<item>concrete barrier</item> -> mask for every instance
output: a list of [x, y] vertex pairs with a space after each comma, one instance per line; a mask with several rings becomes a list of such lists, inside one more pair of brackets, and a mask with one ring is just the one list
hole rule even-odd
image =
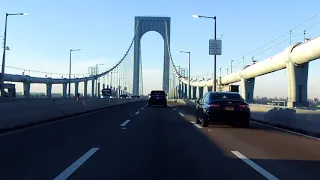
[[48, 98], [44, 99], [40, 99], [18, 100], [8, 101], [0, 103], [0, 130], [9, 129], [14, 128], [20, 126], [25, 126], [30, 124], [39, 123], [43, 121], [46, 121], [83, 113], [111, 106], [133, 102], [139, 101], [143, 101], [145, 99], [80, 99], [78, 102], [76, 99], [60, 98]]
[[[261, 122], [272, 125], [286, 128], [302, 132], [313, 135], [320, 135], [320, 112], [314, 110], [296, 109], [292, 108], [280, 107], [270, 106], [266, 105], [250, 104], [251, 114], [251, 119], [256, 121]], [[195, 106], [195, 101], [178, 99], [176, 100], [170, 100], [171, 102], [175, 102], [193, 107]]]

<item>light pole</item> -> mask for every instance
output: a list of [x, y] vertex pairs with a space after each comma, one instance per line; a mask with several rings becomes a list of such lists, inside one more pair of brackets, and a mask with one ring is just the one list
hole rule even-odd
[[177, 52], [183, 53], [187, 53], [188, 55], [188, 65], [189, 69], [188, 76], [188, 98], [191, 99], [191, 91], [190, 76], [190, 71], [191, 73], [190, 64], [190, 53], [191, 55], [190, 51], [179, 51]]
[[72, 62], [71, 64], [72, 60], [72, 52], [75, 51], [80, 51], [83, 49], [70, 49], [69, 52], [69, 84], [68, 95], [69, 99], [71, 95], [71, 70]]
[[180, 76], [181, 78], [180, 71], [180, 66], [175, 66], [178, 67], [178, 76], [179, 74], [178, 81], [178, 99], [180, 99], [180, 90], [181, 92], [180, 85]]
[[99, 97], [98, 94], [99, 94], [98, 83], [98, 77], [97, 79], [98, 71], [98, 66], [101, 65], [105, 65], [103, 64], [96, 64], [95, 74], [96, 78], [95, 76], [96, 82], [96, 96]]
[[231, 60], [231, 70], [230, 68], [231, 72], [232, 73], [233, 64], [233, 60]]
[[[195, 15], [191, 15], [195, 18], [201, 18], [214, 19], [214, 40], [216, 40], [216, 16], [212, 17], [208, 16]], [[213, 83], [213, 91], [216, 92], [216, 55], [214, 55], [214, 68]]]
[[119, 93], [119, 99], [121, 94], [121, 88], [120, 90], [121, 85], [120, 84], [121, 84], [121, 80], [125, 79], [121, 77], [119, 77], [119, 85], [118, 87], [119, 91], [118, 89]]
[[[118, 73], [114, 71], [111, 71], [111, 72], [110, 76], [111, 74], [110, 78], [110, 87], [112, 87], [112, 83], [113, 79], [112, 74], [114, 73]], [[112, 91], [112, 88], [111, 89]]]
[[6, 13], [5, 22], [5, 27], [3, 39], [3, 56], [2, 58], [1, 79], [0, 83], [1, 87], [1, 97], [4, 97], [4, 84], [5, 68], [6, 49], [7, 50], [6, 44], [7, 36], [6, 38], [7, 34], [7, 22], [8, 16], [21, 15], [28, 15], [28, 13], [14, 13], [12, 14]]

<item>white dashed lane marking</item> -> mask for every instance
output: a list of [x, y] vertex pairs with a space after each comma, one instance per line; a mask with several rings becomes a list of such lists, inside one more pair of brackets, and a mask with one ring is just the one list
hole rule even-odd
[[130, 121], [131, 120], [127, 120], [120, 125], [122, 127], [123, 127], [127, 125]]
[[255, 163], [239, 152], [237, 151], [231, 151], [234, 155], [243, 161], [248, 165], [258, 172], [262, 175], [269, 180], [278, 180], [278, 178], [277, 178], [267, 171]]
[[83, 164], [93, 155], [100, 149], [98, 148], [91, 148], [90, 150], [83, 155], [77, 160], [66, 169], [60, 174], [55, 178], [53, 179], [56, 180], [65, 180], [70, 176]]

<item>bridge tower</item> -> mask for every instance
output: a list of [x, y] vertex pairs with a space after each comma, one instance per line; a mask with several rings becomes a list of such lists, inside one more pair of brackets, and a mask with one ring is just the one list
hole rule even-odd
[[154, 31], [157, 32], [163, 37], [164, 41], [164, 56], [163, 75], [162, 88], [167, 94], [169, 90], [169, 81], [170, 61], [169, 57], [168, 45], [170, 45], [170, 17], [151, 17], [137, 16], [139, 17], [135, 17], [135, 30], [134, 49], [134, 53], [133, 76], [133, 95], [139, 95], [140, 82], [140, 75], [141, 75], [140, 71], [141, 43], [141, 39], [144, 34], [150, 31]]

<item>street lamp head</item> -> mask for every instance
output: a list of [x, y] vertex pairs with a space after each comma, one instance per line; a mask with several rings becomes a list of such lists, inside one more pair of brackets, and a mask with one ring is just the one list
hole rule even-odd
[[23, 15], [24, 16], [30, 14], [26, 12], [24, 13], [6, 13], [6, 16], [21, 15]]
[[70, 51], [81, 51], [83, 49], [70, 49]]
[[199, 18], [199, 15], [192, 15], [193, 18]]

